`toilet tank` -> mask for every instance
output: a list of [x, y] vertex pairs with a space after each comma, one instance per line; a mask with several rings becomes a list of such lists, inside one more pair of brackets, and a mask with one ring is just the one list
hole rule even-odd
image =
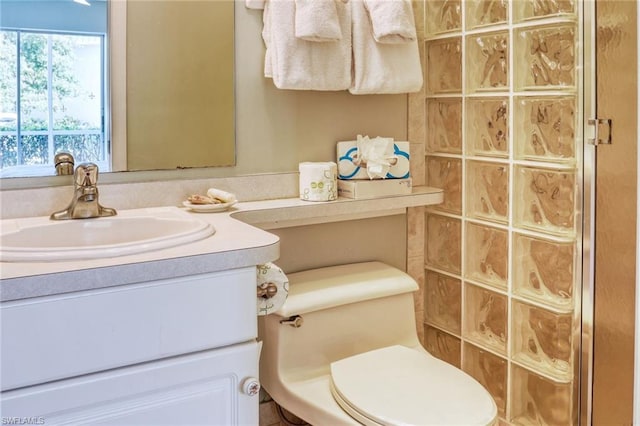
[[[263, 341], [263, 347], [260, 367], [262, 380], [268, 382], [273, 375], [285, 380], [299, 380], [327, 373], [331, 362], [356, 354], [383, 347], [398, 344], [410, 347], [418, 346], [414, 309], [413, 292], [418, 289], [417, 283], [404, 272], [380, 262], [365, 262], [310, 270], [288, 275], [289, 281], [289, 295], [284, 305], [276, 313], [259, 318], [259, 339]], [[296, 316], [302, 316], [302, 325], [297, 328], [282, 322]]]

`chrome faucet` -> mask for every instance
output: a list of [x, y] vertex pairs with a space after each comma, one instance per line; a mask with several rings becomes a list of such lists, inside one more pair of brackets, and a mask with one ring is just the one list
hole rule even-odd
[[78, 219], [112, 216], [117, 214], [115, 209], [104, 207], [99, 204], [99, 194], [97, 185], [98, 173], [98, 166], [92, 163], [84, 163], [77, 166], [74, 175], [74, 196], [69, 206], [65, 209], [51, 214], [50, 219], [55, 220]]

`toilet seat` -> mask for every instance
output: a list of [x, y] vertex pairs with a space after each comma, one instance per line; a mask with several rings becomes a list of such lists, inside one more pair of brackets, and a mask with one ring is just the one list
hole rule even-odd
[[366, 352], [331, 363], [331, 391], [337, 403], [353, 418], [366, 425], [382, 425], [386, 426], [407, 425], [490, 425], [495, 419], [497, 412], [495, 403], [483, 387], [472, 378], [458, 369], [424, 352], [397, 345]]

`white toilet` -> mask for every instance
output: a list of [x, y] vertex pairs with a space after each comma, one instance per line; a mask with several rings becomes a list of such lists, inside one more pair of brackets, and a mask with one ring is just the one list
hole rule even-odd
[[305, 271], [289, 275], [290, 288], [288, 298], [283, 307], [274, 314], [259, 318], [259, 337], [263, 342], [260, 366], [260, 377], [262, 385], [275, 401], [286, 409], [314, 426], [363, 425], [465, 425], [491, 425], [497, 422], [497, 408], [491, 396], [478, 382], [462, 371], [432, 356], [421, 347], [417, 337], [412, 292], [418, 289], [416, 282], [403, 272], [379, 262], [367, 262]]

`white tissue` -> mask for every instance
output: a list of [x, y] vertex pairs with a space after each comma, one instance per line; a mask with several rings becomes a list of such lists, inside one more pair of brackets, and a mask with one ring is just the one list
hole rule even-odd
[[281, 308], [287, 299], [289, 288], [289, 280], [280, 267], [270, 262], [256, 266], [257, 288], [265, 288], [272, 283], [277, 287], [277, 292], [271, 297], [257, 297], [257, 315], [260, 316], [271, 314]]
[[307, 201], [331, 201], [337, 199], [337, 165], [333, 162], [304, 162], [299, 164], [299, 170], [300, 174], [299, 183], [300, 199]]
[[393, 162], [397, 160], [394, 155], [394, 142], [392, 138], [386, 138], [378, 137], [371, 139], [367, 136], [358, 135], [356, 143], [357, 149], [357, 157], [358, 165], [365, 168], [370, 179], [385, 179]]

